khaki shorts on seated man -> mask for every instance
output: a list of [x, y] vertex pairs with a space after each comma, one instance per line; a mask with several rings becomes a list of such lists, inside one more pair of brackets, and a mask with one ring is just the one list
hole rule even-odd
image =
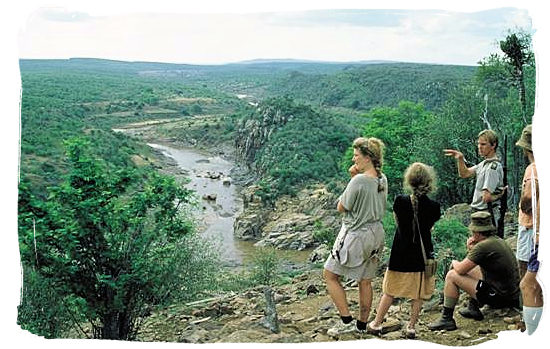
[[439, 320], [427, 326], [432, 330], [453, 330], [457, 328], [453, 315], [454, 309], [458, 301], [460, 289], [465, 291], [481, 305], [486, 304], [494, 308], [518, 307], [520, 294], [519, 285], [519, 276], [514, 253], [505, 241], [496, 235], [496, 227], [492, 224], [491, 215], [487, 212], [481, 211], [472, 214], [469, 229], [472, 235], [467, 241], [468, 254], [463, 261], [452, 260], [452, 269], [446, 274], [444, 289], [444, 301], [442, 314]]

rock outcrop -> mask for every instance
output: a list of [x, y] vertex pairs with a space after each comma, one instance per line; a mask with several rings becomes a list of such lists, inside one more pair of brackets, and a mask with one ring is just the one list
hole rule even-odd
[[236, 156], [250, 167], [254, 162], [256, 153], [270, 138], [275, 131], [287, 123], [294, 116], [283, 112], [276, 106], [268, 104], [262, 104], [257, 109], [257, 117], [245, 119], [239, 127], [235, 140]]
[[335, 196], [321, 186], [303, 189], [295, 197], [283, 196], [278, 199], [273, 207], [269, 207], [263, 204], [260, 197], [254, 193], [260, 188], [256, 186], [251, 186], [242, 191], [242, 195], [244, 203], [244, 212], [235, 220], [234, 233], [237, 238], [248, 240], [258, 240], [256, 246], [269, 246], [281, 249], [302, 250], [315, 248], [319, 245], [314, 239], [315, 228], [319, 225], [333, 230], [336, 234], [340, 224], [340, 220], [334, 207]]
[[[155, 311], [150, 317], [146, 318], [138, 334], [138, 341], [153, 341], [199, 343], [291, 343], [345, 341], [377, 338], [372, 335], [354, 332], [331, 336], [326, 332], [341, 320], [327, 292], [321, 269], [316, 269], [297, 276], [290, 282], [274, 288], [274, 298], [280, 325], [280, 333], [274, 333], [262, 325], [265, 320], [265, 301], [262, 287], [251, 288], [237, 294], [232, 293], [186, 304], [175, 305], [168, 308]], [[440, 317], [441, 305], [435, 302], [433, 306], [424, 306], [417, 324], [417, 340], [451, 346], [471, 346], [490, 341], [499, 342], [498, 333], [502, 331], [518, 331], [517, 336], [526, 335], [519, 332], [517, 322], [520, 313], [515, 309], [493, 309], [486, 306], [481, 309], [485, 317], [482, 321], [467, 319], [455, 314], [458, 331], [430, 331], [426, 325]], [[386, 341], [404, 339], [403, 329], [409, 320], [410, 301], [403, 299], [396, 299], [390, 308], [383, 324], [383, 329], [380, 339]], [[359, 311], [357, 282], [345, 283], [351, 313], [355, 315]], [[382, 274], [378, 274], [373, 280], [373, 308], [377, 305], [381, 296]], [[469, 297], [462, 292], [458, 308], [466, 305]], [[374, 317], [374, 308], [370, 318]]]

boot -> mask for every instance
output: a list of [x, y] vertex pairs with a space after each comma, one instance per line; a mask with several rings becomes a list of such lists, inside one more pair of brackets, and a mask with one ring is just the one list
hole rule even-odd
[[468, 305], [468, 306], [459, 310], [459, 314], [464, 317], [467, 318], [473, 319], [478, 321], [483, 320], [484, 317], [482, 313], [479, 308], [479, 304], [477, 300], [473, 298], [470, 298]]
[[456, 323], [453, 317], [453, 313], [454, 309], [452, 308], [443, 307], [441, 318], [437, 321], [433, 323], [428, 324], [428, 328], [433, 331], [438, 330], [445, 330], [450, 331], [455, 330], [457, 329], [456, 324]]

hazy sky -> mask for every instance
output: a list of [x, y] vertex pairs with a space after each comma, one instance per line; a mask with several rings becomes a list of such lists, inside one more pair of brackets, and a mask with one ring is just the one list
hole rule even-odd
[[[134, 61], [151, 61], [181, 63], [214, 64], [261, 58], [287, 58], [336, 61], [381, 60], [474, 65], [482, 58], [497, 50], [496, 41], [504, 37], [508, 29], [521, 28], [532, 32], [532, 20], [527, 9], [508, 7], [471, 12], [442, 10], [360, 9], [321, 9], [310, 11], [287, 9], [266, 9], [258, 13], [200, 13], [203, 9], [183, 6], [177, 9], [151, 8], [135, 8], [125, 13], [120, 9], [111, 12], [92, 6], [68, 4], [68, 7], [42, 7], [31, 12], [19, 35], [19, 57], [24, 58], [53, 58], [92, 57]], [[184, 13], [192, 10], [199, 13]]]

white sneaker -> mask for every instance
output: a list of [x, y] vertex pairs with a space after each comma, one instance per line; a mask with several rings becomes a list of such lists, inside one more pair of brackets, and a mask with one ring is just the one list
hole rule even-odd
[[344, 322], [339, 321], [336, 325], [327, 330], [327, 335], [333, 337], [335, 337], [344, 334], [353, 332], [356, 330], [356, 326], [355, 321], [353, 321], [347, 324], [342, 323]]

